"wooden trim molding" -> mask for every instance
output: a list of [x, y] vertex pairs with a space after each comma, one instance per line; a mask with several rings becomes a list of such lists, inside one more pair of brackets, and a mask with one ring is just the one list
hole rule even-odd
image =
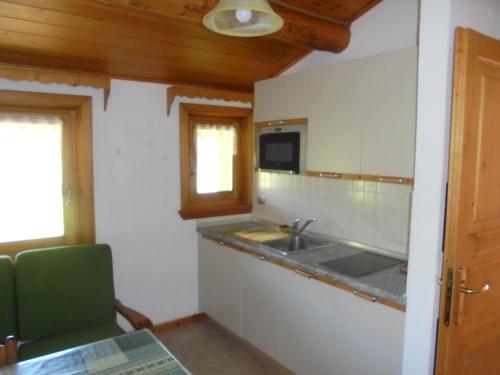
[[218, 244], [234, 250], [249, 254], [251, 256], [257, 256], [261, 261], [266, 261], [294, 272], [302, 276], [319, 281], [344, 290], [353, 293], [354, 295], [364, 299], [369, 299], [374, 302], [380, 303], [400, 311], [405, 312], [406, 308], [405, 306], [381, 297], [372, 296], [349, 286], [327, 278], [322, 276], [312, 275], [280, 260], [263, 256], [245, 248], [227, 242], [221, 241], [208, 235], [203, 234], [202, 237], [208, 240], [218, 243]]
[[316, 177], [338, 179], [350, 180], [371, 181], [376, 182], [396, 184], [403, 185], [407, 185], [411, 186], [414, 185], [414, 178], [404, 177], [385, 176], [375, 175], [350, 174], [333, 172], [307, 171], [307, 176]]
[[199, 313], [193, 315], [184, 317], [166, 322], [154, 325], [152, 329], [154, 333], [162, 332], [182, 326], [188, 325], [205, 320], [209, 317], [204, 313]]
[[104, 109], [106, 111], [111, 88], [109, 77], [105, 77], [81, 74], [79, 73], [70, 73], [34, 68], [29, 68], [0, 64], [0, 77], [13, 81], [34, 81], [46, 84], [62, 84], [70, 86], [82, 86], [103, 89], [104, 95]]
[[282, 126], [303, 125], [307, 125], [308, 123], [308, 119], [306, 118], [297, 118], [293, 119], [273, 120], [269, 121], [255, 122], [254, 125], [257, 128], [265, 127], [270, 126]]
[[408, 185], [410, 186], [414, 185], [414, 178], [404, 177], [383, 176], [369, 175], [361, 175], [361, 180], [366, 181], [371, 181], [376, 182], [387, 183], [403, 185]]
[[200, 98], [230, 101], [234, 101], [253, 104], [254, 97], [252, 93], [246, 92], [229, 91], [225, 90], [199, 87], [181, 86], [171, 86], [167, 88], [167, 115], [169, 115], [171, 111], [171, 107], [176, 97]]

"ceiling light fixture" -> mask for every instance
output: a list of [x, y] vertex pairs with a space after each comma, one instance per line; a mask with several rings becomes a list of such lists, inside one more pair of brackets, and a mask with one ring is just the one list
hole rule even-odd
[[221, 34], [240, 37], [252, 37], [261, 36], [273, 33], [281, 29], [284, 23], [283, 19], [273, 11], [267, 0], [219, 0], [218, 4], [208, 13], [203, 17], [203, 23], [208, 29]]

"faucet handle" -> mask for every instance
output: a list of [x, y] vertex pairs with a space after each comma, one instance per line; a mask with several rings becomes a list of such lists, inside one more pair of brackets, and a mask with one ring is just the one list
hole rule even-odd
[[292, 227], [297, 228], [298, 224], [301, 222], [302, 218], [297, 218], [293, 220], [292, 223]]

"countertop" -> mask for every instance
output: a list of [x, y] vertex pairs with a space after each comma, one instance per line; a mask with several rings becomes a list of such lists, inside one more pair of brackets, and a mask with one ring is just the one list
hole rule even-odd
[[313, 250], [302, 251], [294, 254], [284, 255], [263, 245], [258, 242], [247, 240], [234, 234], [234, 232], [266, 226], [277, 228], [277, 224], [254, 218], [247, 218], [232, 221], [205, 223], [198, 226], [198, 232], [212, 239], [223, 242], [228, 246], [233, 245], [244, 251], [261, 256], [278, 264], [305, 272], [318, 279], [329, 281], [342, 288], [366, 293], [377, 298], [379, 302], [404, 310], [406, 303], [406, 275], [400, 271], [400, 265], [390, 267], [363, 277], [355, 278], [324, 268], [318, 263], [357, 254], [366, 250], [364, 246], [333, 237], [317, 234], [313, 235], [333, 241], [332, 245]]

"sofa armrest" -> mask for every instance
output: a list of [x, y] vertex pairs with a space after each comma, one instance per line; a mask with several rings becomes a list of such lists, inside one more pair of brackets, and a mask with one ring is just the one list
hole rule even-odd
[[117, 299], [115, 301], [115, 308], [123, 317], [127, 319], [130, 323], [136, 330], [145, 328], [152, 329], [153, 325], [150, 319], [144, 315], [124, 305]]
[[17, 361], [17, 341], [14, 336], [8, 336], [0, 345], [0, 367], [3, 366], [15, 364]]

